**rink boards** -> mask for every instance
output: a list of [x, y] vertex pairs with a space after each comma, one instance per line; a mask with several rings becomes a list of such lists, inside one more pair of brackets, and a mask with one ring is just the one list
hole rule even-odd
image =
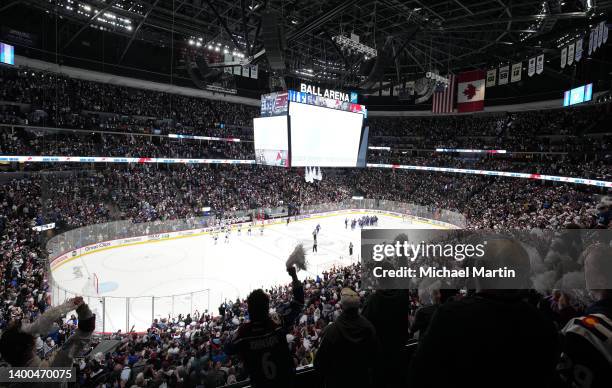
[[[297, 244], [302, 244], [306, 251], [308, 269], [299, 272], [300, 279], [312, 278], [335, 266], [344, 266], [358, 263], [360, 254], [358, 248], [354, 255], [348, 254], [349, 244], [359, 248], [361, 242], [361, 228], [351, 228], [344, 223], [346, 219], [353, 220], [364, 215], [379, 215], [378, 225], [373, 228], [402, 229], [433, 229], [452, 227], [440, 222], [404, 216], [400, 213], [358, 208], [324, 212], [293, 217], [287, 225], [287, 217], [263, 221], [265, 229], [261, 234], [261, 221], [254, 227], [251, 234], [247, 233], [248, 223], [234, 224], [229, 240], [222, 237], [217, 240], [212, 238], [218, 228], [197, 228], [161, 234], [152, 234], [96, 243], [66, 252], [53, 260], [53, 270], [50, 275], [52, 304], [59, 304], [71, 296], [82, 295], [100, 320], [97, 325], [102, 332], [128, 331], [134, 328], [137, 332], [146, 330], [154, 319], [212, 310], [224, 301], [245, 297], [254, 289], [272, 287], [287, 281], [286, 260]], [[99, 291], [88, 289], [88, 278], [94, 273], [99, 279]], [[312, 232], [320, 223], [321, 229], [318, 240], [318, 251], [313, 251]], [[243, 233], [235, 232], [239, 224]]]
[[[152, 243], [205, 235], [209, 234], [218, 229], [218, 227], [208, 227], [157, 234], [153, 234], [127, 238], [104, 241], [68, 251], [50, 260], [50, 267], [52, 272], [65, 264], [90, 254], [121, 247]], [[398, 218], [407, 217], [410, 221], [425, 224], [442, 229], [457, 229], [458, 227], [449, 223], [390, 211], [375, 209], [345, 209], [306, 215], [302, 215], [292, 216], [290, 222], [297, 222], [308, 220], [322, 219], [342, 215], [367, 215], [378, 214], [390, 217]], [[287, 217], [272, 219], [257, 222], [257, 227], [265, 226], [264, 227], [282, 224], [286, 223]], [[231, 225], [233, 230], [240, 226], [244, 228], [251, 222], [242, 222]]]

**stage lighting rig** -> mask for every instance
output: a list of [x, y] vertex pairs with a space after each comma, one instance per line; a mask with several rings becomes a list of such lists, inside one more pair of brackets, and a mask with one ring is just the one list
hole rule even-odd
[[359, 38], [353, 39], [346, 37], [342, 35], [337, 35], [331, 38], [341, 49], [346, 50], [352, 53], [356, 53], [361, 54], [369, 58], [373, 58], [377, 56], [377, 50], [363, 44], [359, 42]]

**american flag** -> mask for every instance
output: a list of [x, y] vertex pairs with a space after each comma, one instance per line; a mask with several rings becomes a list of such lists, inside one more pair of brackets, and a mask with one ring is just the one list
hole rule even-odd
[[452, 113], [454, 106], [454, 92], [456, 85], [456, 80], [454, 74], [450, 74], [447, 76], [449, 81], [448, 85], [440, 84], [437, 85], [433, 95], [432, 112], [435, 113]]

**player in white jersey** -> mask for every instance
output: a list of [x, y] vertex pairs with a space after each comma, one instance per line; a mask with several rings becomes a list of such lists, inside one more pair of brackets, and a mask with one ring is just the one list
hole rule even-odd
[[253, 222], [249, 223], [247, 232], [248, 236], [251, 236], [252, 234], [252, 229], [253, 223], [251, 223]]
[[263, 235], [264, 231], [264, 226], [263, 221], [260, 229], [260, 235]]

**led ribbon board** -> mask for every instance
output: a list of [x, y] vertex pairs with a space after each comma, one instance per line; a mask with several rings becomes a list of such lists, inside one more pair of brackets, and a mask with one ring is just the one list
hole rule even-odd
[[512, 172], [497, 171], [481, 170], [463, 169], [440, 167], [417, 166], [392, 164], [367, 164], [367, 167], [372, 168], [385, 168], [400, 169], [456, 173], [495, 176], [501, 176], [527, 179], [553, 181], [569, 183], [603, 187], [612, 187], [612, 182], [608, 181], [595, 180], [589, 179], [547, 175]]
[[210, 159], [197, 159], [175, 158], [159, 158], [137, 157], [94, 157], [72, 156], [0, 156], [0, 162], [13, 162], [26, 163], [30, 162], [37, 163], [59, 163], [63, 162], [72, 163], [136, 163], [140, 164], [149, 163], [180, 164], [255, 164], [255, 160]]

